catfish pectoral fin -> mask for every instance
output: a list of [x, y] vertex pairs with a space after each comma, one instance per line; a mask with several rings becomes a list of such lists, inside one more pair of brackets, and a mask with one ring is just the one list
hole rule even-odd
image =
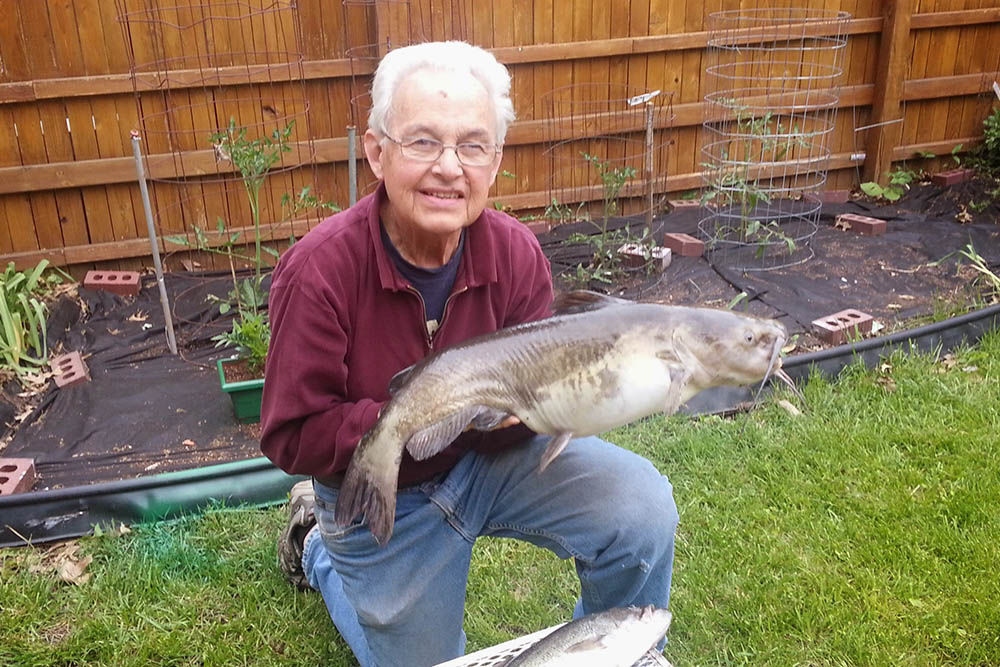
[[396, 499], [394, 479], [390, 478], [388, 480], [375, 477], [368, 468], [351, 461], [339, 490], [335, 513], [335, 522], [342, 527], [346, 527], [362, 514], [367, 518], [369, 528], [379, 545], [386, 544], [393, 532]]
[[539, 469], [539, 473], [543, 472], [548, 466], [565, 448], [568, 443], [573, 437], [573, 432], [565, 431], [560, 433], [550, 441], [546, 449], [541, 458]]
[[500, 423], [508, 416], [507, 412], [481, 405], [468, 405], [441, 420], [414, 433], [407, 442], [406, 449], [415, 460], [427, 459], [443, 450], [470, 425], [477, 430], [489, 430]]

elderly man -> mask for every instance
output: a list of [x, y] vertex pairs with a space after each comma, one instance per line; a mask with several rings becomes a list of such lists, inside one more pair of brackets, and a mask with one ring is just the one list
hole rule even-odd
[[362, 519], [349, 526], [336, 525], [334, 514], [340, 480], [361, 437], [377, 420], [391, 376], [436, 350], [476, 335], [548, 316], [552, 297], [551, 269], [534, 236], [515, 219], [486, 207], [487, 195], [499, 169], [506, 130], [513, 117], [509, 73], [488, 52], [461, 42], [419, 44], [390, 52], [379, 65], [372, 86], [372, 107], [363, 146], [379, 185], [377, 191], [320, 224], [285, 253], [274, 273], [270, 295], [272, 340], [267, 362], [262, 417], [261, 450], [281, 469], [313, 478], [292, 488], [291, 521], [279, 539], [279, 565], [293, 584], [321, 591], [334, 623], [362, 665], [415, 667], [435, 664], [464, 654], [464, 601], [473, 542], [484, 535], [523, 539], [575, 561], [581, 584], [575, 615], [628, 605], [668, 606], [677, 513], [669, 482], [645, 459], [594, 437], [574, 440], [542, 475], [536, 471], [548, 437], [535, 435], [513, 417], [492, 432], [466, 431], [440, 454], [420, 463], [405, 456], [400, 469], [394, 533], [387, 545], [379, 547]]

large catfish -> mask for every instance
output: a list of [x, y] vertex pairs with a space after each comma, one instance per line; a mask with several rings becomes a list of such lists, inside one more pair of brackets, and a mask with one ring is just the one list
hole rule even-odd
[[571, 438], [598, 434], [660, 411], [669, 414], [701, 390], [720, 385], [745, 385], [762, 381], [772, 372], [790, 383], [780, 368], [779, 352], [787, 338], [786, 328], [779, 322], [717, 309], [634, 303], [589, 293], [574, 293], [565, 301], [576, 306], [569, 312], [480, 336], [432, 354], [395, 379], [392, 395], [374, 426], [361, 439], [340, 487], [335, 516], [339, 525], [347, 525], [363, 513], [376, 540], [384, 545], [392, 535], [398, 473], [404, 447], [419, 461], [441, 452], [467, 427], [488, 431], [512, 414], [537, 433], [553, 436], [540, 462], [541, 471], [559, 454]]

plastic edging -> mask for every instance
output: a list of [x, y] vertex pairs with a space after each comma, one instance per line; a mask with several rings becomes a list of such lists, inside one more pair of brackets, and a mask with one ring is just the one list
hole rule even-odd
[[227, 505], [260, 507], [283, 502], [291, 486], [303, 477], [289, 475], [278, 469], [265, 457], [214, 465], [140, 478], [73, 487], [16, 494], [0, 498], [0, 547], [42, 543], [77, 537], [91, 533], [95, 524], [108, 527], [115, 523], [134, 523], [160, 520], [198, 512], [214, 501]]

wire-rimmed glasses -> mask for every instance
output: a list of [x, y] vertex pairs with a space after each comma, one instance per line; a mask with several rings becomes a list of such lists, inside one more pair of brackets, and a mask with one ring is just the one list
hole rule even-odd
[[398, 145], [403, 156], [409, 159], [422, 162], [434, 162], [438, 160], [446, 148], [454, 150], [460, 163], [466, 166], [480, 167], [491, 164], [500, 150], [497, 145], [478, 142], [464, 142], [456, 144], [445, 144], [435, 139], [424, 137], [398, 140], [383, 132], [386, 138]]

